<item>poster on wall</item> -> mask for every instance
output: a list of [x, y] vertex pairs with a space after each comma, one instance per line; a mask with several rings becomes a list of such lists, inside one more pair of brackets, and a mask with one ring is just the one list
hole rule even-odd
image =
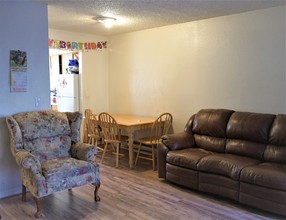
[[11, 71], [11, 92], [26, 92], [27, 90], [27, 72], [20, 72], [12, 70]]
[[10, 89], [11, 87], [11, 92], [26, 92], [27, 90], [27, 86], [28, 82], [27, 77], [27, 54], [25, 51], [15, 50], [11, 50], [10, 53], [10, 68], [11, 84]]

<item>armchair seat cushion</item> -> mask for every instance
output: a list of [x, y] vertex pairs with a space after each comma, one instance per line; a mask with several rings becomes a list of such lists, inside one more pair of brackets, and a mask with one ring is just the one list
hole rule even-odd
[[272, 163], [267, 162], [263, 163], [252, 166], [247, 167], [242, 170], [240, 177], [241, 181], [253, 184], [270, 188], [280, 190], [285, 190], [286, 192], [286, 166], [285, 164], [277, 163]]
[[69, 157], [64, 158], [59, 158], [42, 162], [42, 167], [43, 175], [46, 179], [48, 191], [54, 192], [63, 190], [83, 185], [89, 183], [95, 183], [97, 179], [98, 168], [95, 164]]
[[197, 165], [200, 159], [206, 156], [211, 154], [211, 152], [200, 148], [185, 148], [187, 149], [179, 150], [169, 151], [166, 158], [167, 162], [173, 165], [179, 166], [181, 167], [190, 168], [196, 170], [197, 170]]

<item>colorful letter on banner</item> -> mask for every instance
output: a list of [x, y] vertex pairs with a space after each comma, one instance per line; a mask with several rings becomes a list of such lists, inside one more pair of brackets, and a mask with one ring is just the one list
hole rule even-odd
[[48, 43], [49, 47], [54, 48], [54, 40], [52, 39], [48, 39]]
[[107, 47], [107, 41], [97, 42], [83, 42], [85, 43], [79, 42], [73, 42], [60, 40], [48, 39], [48, 46], [51, 48], [67, 50], [78, 51], [84, 51], [102, 49], [104, 48], [105, 50]]
[[66, 42], [64, 41], [60, 41], [59, 46], [60, 49], [66, 49]]
[[102, 49], [102, 45], [101, 42], [98, 42], [97, 44], [97, 48], [100, 49]]
[[79, 50], [83, 50], [83, 43], [79, 42], [78, 41], [78, 46]]
[[68, 50], [70, 50], [72, 47], [71, 41], [70, 43], [69, 40], [66, 44]]
[[94, 42], [91, 43], [91, 48], [92, 50], [96, 50], [96, 43]]
[[78, 43], [76, 42], [72, 42], [72, 50], [78, 50], [79, 48], [78, 47]]
[[105, 48], [106, 50], [107, 46], [107, 41], [103, 42], [101, 42], [104, 49]]
[[91, 43], [84, 43], [84, 46], [85, 50], [91, 50]]

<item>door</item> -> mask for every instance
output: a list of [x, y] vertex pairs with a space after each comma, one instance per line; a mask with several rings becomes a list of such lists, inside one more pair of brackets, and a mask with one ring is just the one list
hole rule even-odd
[[[80, 110], [80, 90], [79, 81], [80, 75], [78, 71], [79, 69], [77, 65], [77, 73], [71, 66], [72, 61], [76, 60], [78, 64], [78, 56], [74, 52], [58, 50], [54, 49], [50, 49], [50, 78], [51, 100], [51, 108], [63, 112], [72, 112]], [[74, 71], [68, 71], [72, 69]]]

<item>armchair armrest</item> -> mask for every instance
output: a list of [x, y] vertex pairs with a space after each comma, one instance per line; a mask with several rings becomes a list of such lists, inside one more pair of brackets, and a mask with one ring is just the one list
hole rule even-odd
[[195, 146], [195, 143], [194, 138], [192, 133], [182, 132], [178, 133], [165, 135], [162, 137], [162, 143], [171, 150], [178, 150], [193, 147]]
[[15, 158], [18, 165], [23, 168], [27, 170], [30, 170], [34, 175], [39, 173], [42, 174], [42, 170], [41, 165], [39, 161], [34, 155], [29, 152], [25, 150], [20, 150], [15, 154]]
[[93, 162], [94, 160], [94, 158], [97, 154], [97, 147], [94, 145], [78, 142], [74, 144], [73, 144], [71, 148], [71, 153], [72, 157], [82, 160], [84, 160], [88, 162]]
[[23, 145], [22, 134], [19, 126], [15, 119], [11, 116], [7, 116], [6, 118], [6, 122], [9, 130], [10, 132], [10, 146], [12, 154], [15, 156], [16, 152], [23, 149]]

